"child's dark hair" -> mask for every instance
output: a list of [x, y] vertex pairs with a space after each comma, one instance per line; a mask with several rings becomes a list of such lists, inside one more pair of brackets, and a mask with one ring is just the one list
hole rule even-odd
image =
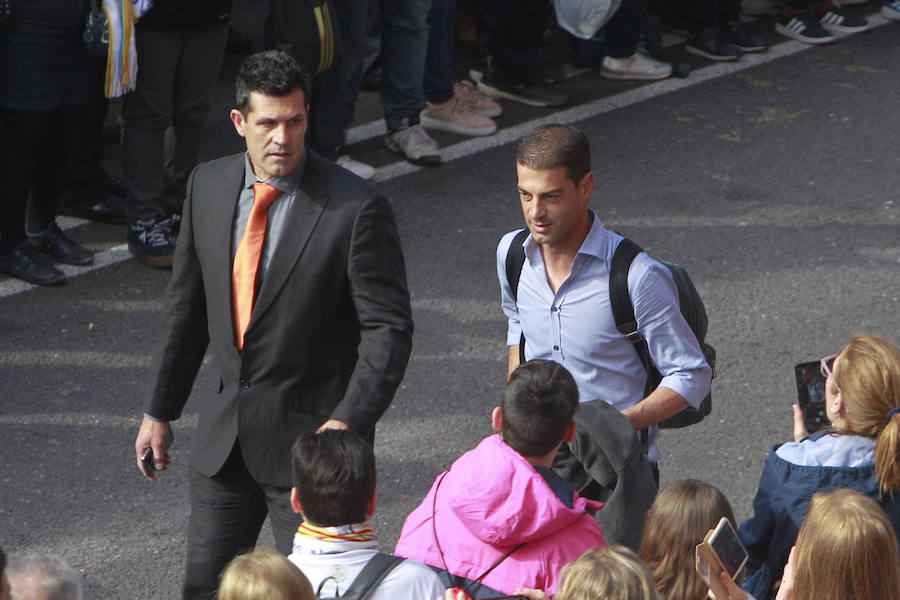
[[293, 478], [305, 518], [313, 524], [320, 526], [337, 526], [365, 521], [367, 508], [376, 488], [375, 458], [372, 446], [356, 433], [348, 430], [329, 430], [320, 433], [303, 435], [295, 441], [292, 450]]
[[573, 377], [563, 366], [553, 361], [536, 359], [523, 363], [515, 369], [506, 385], [502, 402], [502, 432], [504, 442], [524, 456], [538, 456], [546, 454], [552, 450], [562, 441], [566, 431], [574, 416], [578, 403], [578, 389]]

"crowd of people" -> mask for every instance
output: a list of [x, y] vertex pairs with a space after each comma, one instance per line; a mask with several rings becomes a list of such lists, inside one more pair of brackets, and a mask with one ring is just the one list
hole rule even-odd
[[[39, 285], [59, 284], [66, 276], [55, 264], [89, 265], [95, 254], [55, 224], [57, 213], [128, 225], [127, 244], [138, 261], [154, 267], [171, 268], [189, 174], [197, 163], [206, 114], [228, 43], [241, 38], [229, 24], [233, 0], [156, 0], [132, 29], [137, 73], [121, 106], [121, 179], [101, 167], [102, 131], [107, 115], [112, 62], [91, 54], [85, 43], [85, 17], [90, 14], [91, 2], [8, 0], [0, 17], [0, 166], [9, 190], [0, 211], [0, 272]], [[363, 82], [377, 84], [387, 131], [385, 146], [414, 164], [439, 166], [442, 152], [428, 130], [441, 130], [467, 136], [493, 135], [503, 108], [500, 99], [542, 107], [561, 106], [572, 99], [554, 83], [556, 74], [541, 72], [540, 45], [555, 24], [549, 0], [407, 1], [372, 0], [363, 6], [349, 0], [331, 0], [329, 8], [342, 43], [342, 57], [312, 79], [308, 147], [365, 179], [374, 178], [375, 168], [346, 152], [346, 132]], [[844, 7], [860, 1], [787, 0], [779, 8], [764, 0], [708, 0], [702, 2], [664, 3], [657, 0], [621, 0], [597, 33], [577, 36], [560, 29], [556, 36], [569, 39], [574, 66], [595, 69], [605, 78], [651, 80], [671, 76], [673, 67], [661, 55], [660, 24], [687, 31], [686, 51], [714, 60], [734, 60], [743, 53], [765, 51], [767, 42], [747, 28], [743, 14], [775, 14], [775, 30], [806, 43], [833, 42], [836, 35], [864, 31], [869, 23]], [[478, 43], [480, 60], [465, 79], [459, 79], [455, 55], [458, 16], [463, 11], [476, 26], [465, 35]], [[900, 3], [885, 0], [880, 14], [889, 19], [900, 20]], [[65, 153], [67, 160], [40, 161], [50, 150]], [[256, 45], [273, 47], [272, 26]]]
[[[403, 253], [390, 202], [341, 151], [343, 136], [326, 127], [344, 127], [360, 84], [361, 62], [314, 76], [283, 50], [251, 54], [238, 69], [231, 120], [247, 151], [197, 164], [200, 127], [228, 37], [228, 1], [157, 1], [134, 28], [139, 72], [124, 107], [123, 154], [140, 162], [122, 169], [131, 252], [148, 265], [172, 267], [143, 414], [134, 444], [137, 468], [151, 482], [171, 466], [172, 422], [181, 416], [206, 353], [211, 354], [218, 392], [201, 402], [189, 477], [191, 507], [183, 597], [229, 599], [354, 597], [464, 600], [499, 596], [681, 600], [705, 597], [711, 586], [695, 570], [694, 549], [722, 517], [736, 529], [749, 554], [738, 584], [724, 572], [712, 585], [734, 599], [850, 598], [900, 600], [900, 500], [900, 350], [885, 339], [862, 333], [821, 363], [828, 429], [809, 433], [799, 410], [794, 413], [795, 442], [775, 446], [765, 464], [751, 518], [738, 525], [725, 494], [700, 480], [677, 481], [659, 492], [659, 424], [680, 414], [702, 419], [716, 365], [681, 301], [683, 280], [632, 242], [605, 227], [589, 203], [595, 186], [589, 139], [577, 126], [543, 125], [524, 135], [516, 150], [517, 187], [525, 225], [500, 238], [495, 265], [507, 327], [507, 381], [502, 400], [488, 418], [496, 431], [438, 475], [420, 505], [406, 519], [393, 555], [381, 552], [370, 521], [376, 509], [375, 426], [393, 399], [409, 362], [414, 328]], [[487, 135], [499, 96], [550, 107], [568, 101], [540, 77], [536, 54], [551, 13], [549, 2], [478, 2], [484, 63], [471, 84], [452, 80], [453, 2], [383, 1], [381, 6], [381, 95], [389, 148], [422, 165], [439, 163], [439, 149], [422, 127], [462, 116]], [[26, 91], [51, 100], [32, 109], [23, 91], [0, 88], [19, 108], [0, 108], [0, 125], [35, 127], [25, 153], [0, 136], [2, 166], [21, 166], [20, 195], [2, 204], [0, 269], [37, 284], [59, 282], [61, 273], [48, 260], [90, 262], [91, 254], [54, 225], [55, 203], [68, 174], [38, 172], [35, 163], [43, 146], [73, 148], [81, 138], [61, 124], [75, 111], [84, 126], [97, 124], [95, 99], [83, 90], [93, 72], [71, 25], [87, 3], [11, 1], [0, 25], [0, 77], [12, 79], [8, 50], [19, 57], [35, 38], [44, 44], [31, 77], [53, 81]], [[604, 51], [597, 68], [611, 78], [668, 76], [671, 67], [636, 50], [647, 6], [625, 0], [602, 32]], [[1, 581], [15, 600], [42, 599], [32, 587], [66, 582], [72, 599], [83, 592], [53, 556], [13, 559]], [[700, 49], [710, 37], [747, 34], [727, 18], [694, 40]], [[335, 12], [348, 31], [366, 31], [367, 13], [347, 10]], [[278, 553], [251, 551], [268, 516]], [[108, 177], [87, 187], [109, 192], [119, 185]], [[116, 208], [108, 203], [81, 207], [89, 212]]]

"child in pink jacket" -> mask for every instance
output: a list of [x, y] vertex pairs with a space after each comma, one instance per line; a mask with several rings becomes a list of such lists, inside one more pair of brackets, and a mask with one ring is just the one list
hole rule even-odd
[[489, 437], [454, 462], [450, 469], [439, 476], [422, 503], [407, 517], [394, 554], [415, 559], [436, 568], [447, 585], [464, 588], [475, 598], [515, 593], [518, 588], [542, 589], [552, 596], [561, 567], [590, 548], [605, 546], [602, 531], [587, 509], [601, 509], [601, 503], [579, 497], [572, 486], [550, 469], [560, 443], [572, 441], [575, 431], [574, 415], [578, 402], [578, 389], [570, 373], [556, 362], [534, 359], [522, 364], [511, 374], [501, 405], [492, 412], [492, 426], [502, 433]]

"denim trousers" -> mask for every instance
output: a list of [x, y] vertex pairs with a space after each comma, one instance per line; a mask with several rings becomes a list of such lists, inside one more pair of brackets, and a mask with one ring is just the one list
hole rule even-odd
[[[136, 27], [136, 46], [138, 54], [138, 72], [136, 89], [125, 97], [122, 139], [122, 167], [129, 190], [126, 205], [127, 218], [132, 223], [138, 220], [158, 220], [181, 212], [188, 176], [197, 163], [205, 119], [209, 108], [209, 100], [217, 80], [224, 55], [227, 36], [227, 23], [199, 31], [177, 32]], [[174, 147], [169, 157], [166, 151], [166, 132], [171, 125]]]
[[380, 98], [388, 130], [399, 128], [402, 118], [417, 117], [425, 105], [423, 81], [428, 40], [427, 19], [432, 0], [378, 0], [382, 16], [382, 35], [381, 39], [382, 75]]
[[425, 99], [430, 102], [439, 103], [445, 102], [453, 96], [453, 86], [455, 82], [455, 44], [457, 0], [432, 0], [432, 5], [428, 15], [427, 23], [429, 28], [427, 50], [423, 84]]

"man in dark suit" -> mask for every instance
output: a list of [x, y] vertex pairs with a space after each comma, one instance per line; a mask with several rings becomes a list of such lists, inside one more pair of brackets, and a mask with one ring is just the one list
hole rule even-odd
[[[298, 434], [328, 428], [351, 429], [372, 440], [375, 424], [390, 403], [404, 373], [411, 348], [412, 322], [403, 258], [390, 204], [374, 187], [303, 147], [308, 113], [306, 79], [292, 57], [275, 51], [249, 56], [237, 74], [237, 108], [230, 113], [237, 131], [246, 140], [247, 152], [198, 165], [189, 181], [171, 281], [167, 293], [162, 342], [154, 361], [155, 380], [135, 444], [139, 468], [152, 480], [139, 458], [150, 448], [156, 470], [164, 470], [170, 462], [166, 444], [171, 431], [168, 422], [179, 417], [208, 346], [219, 378], [217, 397], [201, 401], [190, 475], [191, 510], [184, 598], [206, 598], [214, 596], [219, 573], [235, 554], [254, 545], [267, 512], [270, 516], [278, 550], [287, 554], [299, 522], [290, 505], [290, 446]], [[260, 209], [260, 189], [273, 187], [276, 197]], [[246, 260], [256, 232], [256, 255]]]

